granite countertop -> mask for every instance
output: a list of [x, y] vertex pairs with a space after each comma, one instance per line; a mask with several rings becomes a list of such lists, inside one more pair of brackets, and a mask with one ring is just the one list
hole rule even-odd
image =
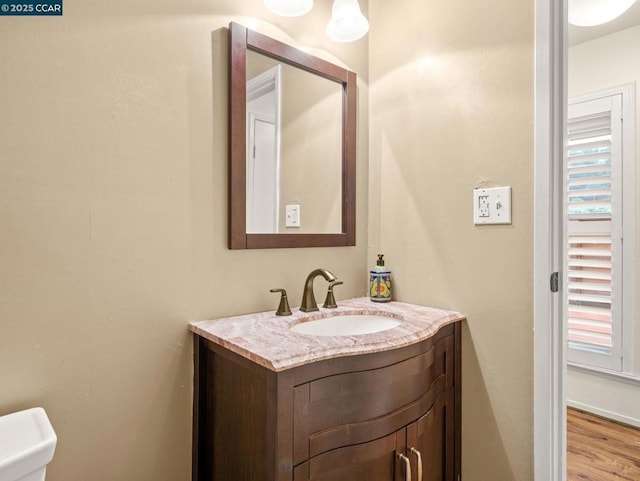
[[[387, 303], [376, 303], [365, 297], [339, 301], [337, 309], [320, 308], [318, 312], [305, 313], [294, 307], [292, 316], [276, 316], [274, 311], [210, 320], [190, 322], [190, 330], [207, 339], [276, 372], [325, 359], [343, 356], [376, 352], [403, 347], [424, 340], [435, 334], [443, 326], [464, 319], [462, 313], [394, 301]], [[322, 336], [299, 334], [289, 329], [295, 324], [341, 314], [374, 314], [391, 317], [401, 321], [401, 325], [385, 331], [367, 334], [344, 336]]]

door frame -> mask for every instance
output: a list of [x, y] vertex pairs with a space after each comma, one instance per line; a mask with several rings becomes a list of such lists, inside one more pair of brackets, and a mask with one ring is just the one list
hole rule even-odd
[[567, 28], [567, 0], [535, 0], [535, 54], [534, 213], [534, 481], [564, 481], [566, 477], [566, 428], [565, 383], [566, 336], [562, 314], [562, 289], [552, 294], [550, 287], [550, 277], [552, 273], [561, 271], [563, 250], [561, 244], [563, 225], [560, 213], [553, 207], [562, 194], [562, 160], [564, 155], [567, 94], [566, 82]]

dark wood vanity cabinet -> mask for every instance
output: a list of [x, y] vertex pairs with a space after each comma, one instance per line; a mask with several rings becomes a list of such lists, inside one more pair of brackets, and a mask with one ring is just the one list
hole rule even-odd
[[270, 370], [196, 335], [195, 364], [193, 479], [201, 481], [399, 481], [408, 479], [420, 481], [420, 467], [423, 481], [458, 481], [460, 471], [460, 322], [442, 327], [433, 337], [409, 346], [376, 353], [334, 358], [278, 372]]

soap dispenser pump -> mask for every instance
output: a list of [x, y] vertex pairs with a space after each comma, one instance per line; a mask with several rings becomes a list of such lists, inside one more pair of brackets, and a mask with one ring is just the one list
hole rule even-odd
[[370, 271], [370, 284], [369, 288], [371, 301], [378, 302], [390, 302], [392, 293], [391, 288], [391, 271], [385, 267], [384, 256], [383, 254], [378, 254], [378, 259], [373, 270]]

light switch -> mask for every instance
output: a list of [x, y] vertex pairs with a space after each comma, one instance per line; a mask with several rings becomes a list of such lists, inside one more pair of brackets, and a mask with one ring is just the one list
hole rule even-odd
[[511, 187], [498, 187], [496, 188], [474, 189], [474, 224], [511, 224]]
[[288, 227], [300, 227], [300, 204], [292, 204], [290, 205], [286, 205], [286, 210], [285, 215], [286, 213], [285, 226]]

